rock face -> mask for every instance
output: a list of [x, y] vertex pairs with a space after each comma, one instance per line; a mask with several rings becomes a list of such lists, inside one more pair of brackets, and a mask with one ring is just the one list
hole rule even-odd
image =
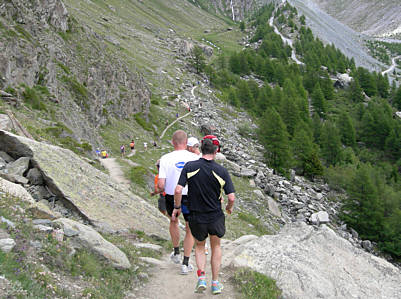
[[401, 298], [401, 274], [400, 270], [383, 259], [374, 256], [355, 247], [348, 241], [336, 235], [334, 231], [324, 225], [317, 229], [302, 222], [285, 226], [278, 235], [264, 236], [245, 243], [237, 248], [232, 256], [231, 265], [238, 267], [249, 267], [256, 271], [267, 275], [275, 279], [279, 288], [283, 290], [283, 298], [397, 298]]
[[26, 138], [20, 137], [4, 131], [0, 131], [0, 150], [5, 151], [14, 157], [30, 157], [32, 165], [40, 170], [47, 185], [53, 194], [67, 206], [78, 212], [81, 216], [92, 224], [100, 228], [109, 228], [117, 230], [130, 228], [143, 231], [149, 235], [155, 235], [168, 240], [167, 222], [166, 218], [162, 217], [156, 208], [150, 205], [139, 197], [134, 195], [109, 181], [109, 176], [96, 169], [69, 150], [37, 142]]
[[131, 265], [128, 259], [124, 253], [114, 245], [103, 238], [100, 234], [90, 227], [69, 219], [63, 218], [54, 221], [54, 222], [62, 225], [64, 231], [74, 231], [78, 233], [75, 236], [71, 237], [71, 241], [74, 247], [79, 248], [86, 248], [101, 256], [113, 265], [114, 267], [122, 269], [127, 269], [131, 267]]
[[[89, 28], [80, 26], [75, 19], [71, 18], [62, 0], [51, 0], [31, 1], [15, 0], [0, 3], [0, 15], [2, 19], [2, 26], [0, 30], [0, 90], [8, 86], [15, 87], [19, 94], [18, 98], [22, 98], [23, 88], [17, 87], [23, 84], [32, 87], [36, 85], [45, 86], [50, 91], [49, 100], [58, 104], [56, 109], [60, 112], [58, 116], [60, 121], [67, 125], [74, 133], [72, 137], [79, 141], [86, 140], [93, 144], [99, 144], [99, 139], [95, 132], [95, 128], [106, 123], [109, 116], [120, 118], [125, 118], [135, 113], [142, 112], [146, 115], [150, 106], [150, 93], [142, 76], [132, 65], [128, 66], [121, 58], [107, 51], [107, 40], [102, 38]], [[7, 128], [10, 124], [4, 118], [1, 126]], [[70, 39], [75, 33], [77, 38]]]

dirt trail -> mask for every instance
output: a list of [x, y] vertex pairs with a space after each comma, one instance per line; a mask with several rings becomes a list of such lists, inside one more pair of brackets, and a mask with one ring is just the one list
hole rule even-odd
[[[208, 286], [205, 292], [201, 294], [194, 293], [197, 279], [195, 270], [187, 275], [180, 275], [180, 266], [171, 262], [168, 254], [164, 256], [160, 264], [152, 267], [150, 271], [151, 276], [148, 283], [137, 293], [127, 298], [148, 299], [177, 299], [200, 298], [216, 298], [216, 296], [211, 293], [211, 284], [210, 253], [207, 257], [207, 266], [206, 273]], [[230, 272], [226, 269], [222, 268], [220, 271], [219, 281], [225, 286], [222, 292], [217, 298], [233, 299], [240, 298], [240, 296], [234, 288], [233, 283], [229, 280]], [[196, 269], [195, 259], [194, 255], [192, 253], [190, 261]], [[223, 250], [223, 256], [225, 254]]]
[[116, 183], [124, 185], [130, 185], [130, 181], [129, 180], [125, 178], [124, 174], [115, 158], [107, 158], [105, 159], [100, 159], [102, 165], [107, 169], [112, 180]]
[[170, 124], [166, 127], [160, 136], [160, 138], [161, 140], [169, 128], [173, 126], [176, 122], [186, 117], [192, 113], [190, 112], [188, 112], [188, 113], [180, 117], [175, 120]]

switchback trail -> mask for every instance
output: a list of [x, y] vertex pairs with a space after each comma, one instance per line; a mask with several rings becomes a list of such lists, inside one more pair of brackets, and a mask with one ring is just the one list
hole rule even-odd
[[395, 68], [397, 64], [396, 61], [396, 60], [401, 58], [401, 55], [393, 58], [392, 59], [392, 65], [386, 70], [382, 72], [383, 77], [386, 73], [388, 73], [392, 72]]
[[160, 136], [160, 138], [161, 140], [169, 128], [173, 126], [176, 122], [190, 115], [191, 113], [192, 112], [188, 112], [188, 113], [180, 117], [175, 120], [170, 124], [166, 127]]

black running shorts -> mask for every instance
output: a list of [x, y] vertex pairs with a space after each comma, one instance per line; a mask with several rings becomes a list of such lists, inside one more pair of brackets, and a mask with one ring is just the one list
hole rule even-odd
[[166, 211], [166, 206], [165, 195], [164, 197], [161, 193], [160, 195], [159, 193], [158, 206], [159, 211], [164, 212]]
[[[167, 213], [171, 218], [172, 214], [172, 213], [174, 209], [174, 197], [175, 196], [166, 194], [165, 199], [165, 201]], [[189, 214], [186, 214], [182, 213], [185, 221], [188, 222], [189, 220]], [[187, 197], [186, 195], [182, 195], [182, 202], [186, 202], [187, 201]]]
[[192, 217], [192, 214], [189, 219], [189, 225], [192, 234], [196, 240], [201, 241], [205, 240], [208, 236], [209, 235], [215, 235], [220, 238], [224, 237], [225, 231], [225, 217], [224, 215], [218, 216], [214, 222], [210, 223], [201, 223], [197, 222], [196, 217]]

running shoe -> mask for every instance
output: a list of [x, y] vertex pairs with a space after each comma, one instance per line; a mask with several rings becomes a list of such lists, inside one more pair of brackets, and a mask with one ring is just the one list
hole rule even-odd
[[188, 266], [183, 264], [181, 266], [181, 273], [179, 274], [183, 275], [187, 275], [187, 274], [195, 269], [193, 267], [190, 263]]
[[211, 288], [212, 292], [213, 295], [220, 294], [222, 291], [224, 287], [223, 286], [220, 282], [216, 282], [218, 283], [212, 283], [212, 284]]
[[207, 243], [205, 243], [205, 254], [208, 255], [209, 254], [208, 247]]
[[198, 281], [196, 286], [195, 293], [202, 293], [206, 290], [207, 286], [206, 278], [205, 277], [202, 277], [198, 278]]
[[176, 264], [180, 264], [181, 260], [180, 254], [176, 255], [175, 256], [173, 251], [170, 256], [171, 261]]

